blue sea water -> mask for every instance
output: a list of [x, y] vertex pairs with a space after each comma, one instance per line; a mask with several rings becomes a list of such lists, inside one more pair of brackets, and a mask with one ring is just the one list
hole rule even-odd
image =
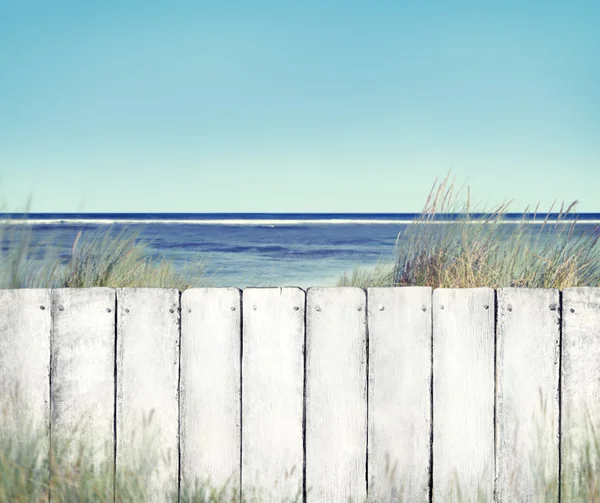
[[[418, 214], [208, 214], [144, 213], [126, 214], [104, 213], [55, 214], [45, 213], [16, 214], [6, 214], [4, 221], [12, 227], [31, 229], [32, 234], [31, 247], [33, 260], [41, 260], [49, 249], [55, 250], [64, 258], [68, 258], [77, 235], [81, 230], [84, 237], [102, 229], [117, 233], [125, 229], [137, 232], [140, 240], [148, 243], [148, 250], [152, 255], [173, 261], [176, 268], [183, 271], [189, 263], [203, 262], [208, 283], [215, 286], [234, 286], [242, 288], [249, 286], [334, 286], [344, 272], [350, 273], [355, 266], [371, 267], [379, 263], [393, 261], [396, 241]], [[577, 232], [584, 232], [600, 224], [600, 213], [577, 214]], [[535, 227], [540, 226], [546, 215], [527, 215], [527, 222]], [[458, 215], [437, 215], [435, 221], [447, 224], [457, 219]], [[507, 214], [505, 218], [507, 226], [522, 220], [523, 214]], [[6, 250], [15, 244], [4, 241], [3, 246]], [[549, 215], [549, 221], [556, 220], [557, 214]], [[475, 220], [485, 215], [473, 214]]]

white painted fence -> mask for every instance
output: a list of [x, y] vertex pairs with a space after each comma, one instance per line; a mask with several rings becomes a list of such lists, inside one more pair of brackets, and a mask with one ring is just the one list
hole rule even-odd
[[0, 290], [0, 438], [21, 439], [25, 418], [44, 433], [42, 450], [65, 438], [84, 439], [92, 449], [93, 459], [127, 466], [139, 447], [147, 445], [146, 431], [161, 450], [160, 468], [148, 480], [152, 501], [164, 501], [162, 494], [198, 477], [220, 487], [228, 481], [252, 499], [262, 489], [263, 500], [413, 502], [472, 501], [538, 501], [543, 490], [547, 501], [558, 501], [558, 479], [565, 502], [570, 481], [581, 472], [580, 450], [590, 438], [585, 426], [600, 427], [600, 289], [584, 288], [564, 290], [491, 289], [369, 288], [316, 288], [305, 291], [297, 288], [214, 288], [179, 291], [166, 289], [43, 289]]

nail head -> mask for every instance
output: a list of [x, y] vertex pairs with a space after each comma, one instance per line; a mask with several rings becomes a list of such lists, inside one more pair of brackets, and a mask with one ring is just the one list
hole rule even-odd
[[232, 305], [230, 309], [232, 310], [230, 311], [234, 311], [237, 309], [233, 306]]
[[384, 306], [383, 305], [379, 305], [378, 308], [379, 311], [383, 311], [384, 310]]
[[570, 310], [571, 313], [574, 313], [575, 311], [574, 307], [573, 309], [572, 307]]
[[293, 308], [296, 312], [297, 310], [298, 312], [299, 308], [298, 306], [294, 306]]
[[112, 309], [108, 308], [105, 310], [109, 313], [112, 311], [110, 310]]
[[40, 304], [40, 309], [43, 310], [45, 310], [45, 306], [41, 305]]
[[428, 308], [424, 305], [422, 305], [421, 309], [424, 313], [427, 309]]
[[316, 311], [321, 311], [321, 307], [317, 305], [316, 308], [315, 306]]

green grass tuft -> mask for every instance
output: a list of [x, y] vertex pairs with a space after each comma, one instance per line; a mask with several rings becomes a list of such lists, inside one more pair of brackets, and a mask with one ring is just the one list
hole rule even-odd
[[[181, 291], [191, 287], [208, 286], [204, 262], [189, 263], [183, 272], [177, 272], [172, 262], [160, 257], [153, 256], [149, 250], [149, 243], [140, 240], [139, 233], [127, 229], [117, 232], [111, 227], [99, 229], [84, 235], [80, 230], [73, 243], [70, 255], [67, 259], [59, 257], [57, 249], [48, 245], [42, 260], [32, 260], [32, 228], [28, 225], [4, 224], [0, 225], [0, 288], [51, 288], [70, 287], [74, 288], [93, 287], [140, 287], [175, 288]], [[2, 220], [9, 220], [8, 216], [4, 216]]]
[[[449, 175], [445, 179], [434, 184], [421, 214], [397, 237], [395, 258], [391, 263], [381, 264], [371, 270], [356, 268], [350, 277], [345, 274], [338, 282], [338, 286], [374, 287], [379, 286], [429, 286], [435, 288], [504, 287], [563, 288], [600, 285], [600, 228], [584, 233], [574, 231], [578, 219], [567, 220], [568, 215], [575, 215], [576, 201], [567, 207], [561, 206], [558, 218], [554, 223], [548, 220], [551, 209], [539, 226], [524, 223], [530, 209], [526, 209], [519, 223], [504, 223], [503, 218], [508, 211], [511, 203], [504, 203], [490, 212], [483, 210], [475, 211], [487, 215], [483, 221], [473, 222], [470, 193], [461, 204], [461, 191], [456, 191], [454, 181]], [[435, 216], [448, 213], [459, 213], [459, 219], [451, 223], [440, 223]]]

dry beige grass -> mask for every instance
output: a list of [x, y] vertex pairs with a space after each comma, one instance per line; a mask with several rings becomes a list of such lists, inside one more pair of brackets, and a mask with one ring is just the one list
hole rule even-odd
[[[584, 233], [578, 231], [575, 211], [577, 200], [567, 207], [561, 206], [557, 219], [551, 221], [548, 217], [553, 207], [539, 224], [528, 223], [529, 209], [525, 210], [520, 222], [506, 223], [505, 216], [512, 202], [504, 203], [488, 212], [483, 209], [476, 211], [487, 216], [475, 221], [469, 190], [462, 203], [463, 190], [456, 190], [454, 181], [449, 175], [440, 182], [435, 182], [420, 216], [411, 223], [404, 232], [399, 234], [396, 243], [396, 257], [393, 263], [380, 265], [372, 270], [355, 269], [349, 278], [346, 274], [338, 281], [338, 286], [424, 286], [452, 288], [485, 287], [499, 288], [512, 286], [562, 289], [569, 287], [600, 285], [600, 229], [596, 228]], [[443, 222], [444, 214], [459, 214], [455, 221]], [[538, 215], [537, 207], [534, 216]]]

